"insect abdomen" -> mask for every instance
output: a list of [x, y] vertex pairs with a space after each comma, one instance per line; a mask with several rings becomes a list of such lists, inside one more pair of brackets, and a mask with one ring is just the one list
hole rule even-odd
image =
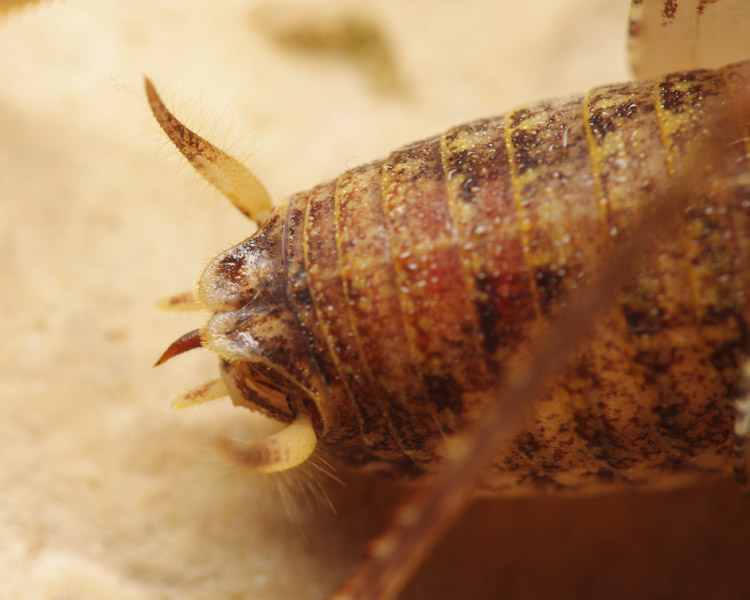
[[[413, 474], [434, 469], [445, 437], [472, 422], [502, 372], [528, 348], [527, 341], [561, 309], [569, 292], [596, 269], [600, 259], [642, 213], [656, 182], [671, 175], [712, 111], [731, 111], [737, 119], [737, 141], [745, 137], [747, 121], [739, 95], [747, 64], [713, 72], [700, 71], [675, 75], [657, 81], [596, 88], [584, 98], [530, 105], [498, 118], [478, 121], [394, 152], [387, 160], [348, 171], [340, 179], [291, 198], [286, 212], [286, 271], [290, 303], [312, 359], [339, 413], [340, 426], [321, 441], [354, 464], [380, 463], [378, 468]], [[750, 208], [742, 185], [694, 201], [678, 230], [670, 232], [574, 365], [536, 409], [534, 422], [497, 460], [490, 486], [545, 482], [558, 487], [606, 484], [621, 478], [647, 481], [649, 472], [719, 468], [714, 454], [726, 455], [731, 416], [730, 404], [738, 363], [747, 348]], [[727, 162], [744, 176], [747, 168], [745, 143], [727, 139]]]
[[[739, 363], [747, 356], [750, 283], [750, 195], [747, 134], [750, 112], [741, 94], [750, 78], [750, 62], [715, 71], [686, 72], [653, 81], [593, 89], [586, 97], [547, 102], [520, 108], [503, 117], [478, 121], [395, 151], [387, 160], [362, 166], [283, 203], [257, 234], [214, 259], [200, 280], [199, 299], [214, 313], [201, 332], [201, 341], [222, 357], [222, 377], [233, 401], [288, 423], [306, 414], [321, 445], [351, 464], [407, 478], [438, 469], [447, 438], [476, 421], [483, 403], [503, 401], [495, 395], [502, 378], [530, 359], [536, 342], [565, 306], [571, 292], [608, 265], [602, 261], [647, 212], [656, 187], [675, 175], [708, 134], [721, 149], [722, 173], [709, 173], [679, 221], [666, 227], [653, 252], [566, 371], [536, 404], [527, 428], [499, 453], [483, 485], [516, 494], [545, 489], [592, 491], [620, 482], [668, 486], [704, 472], [725, 472]], [[715, 114], [727, 115], [734, 128], [706, 133]]]

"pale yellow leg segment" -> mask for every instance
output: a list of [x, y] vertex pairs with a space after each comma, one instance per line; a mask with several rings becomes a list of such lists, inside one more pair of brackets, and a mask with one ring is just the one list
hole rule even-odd
[[270, 197], [264, 186], [244, 165], [186, 127], [166, 108], [150, 80], [145, 78], [145, 87], [150, 106], [157, 121], [168, 137], [196, 170], [201, 175], [221, 192], [242, 212], [251, 219], [260, 224], [268, 217], [272, 209]]
[[183, 292], [178, 294], [177, 294], [158, 300], [156, 305], [160, 310], [169, 311], [198, 311], [203, 309], [202, 305], [197, 301], [193, 292]]
[[732, 464], [735, 477], [745, 493], [750, 494], [750, 360], [743, 367], [744, 386], [746, 390], [745, 396], [735, 402], [736, 413], [734, 427], [733, 452], [733, 460]]
[[175, 398], [171, 403], [172, 408], [181, 409], [193, 406], [228, 396], [229, 392], [221, 379], [216, 379], [207, 382], [199, 387], [189, 391]]
[[264, 473], [271, 473], [285, 471], [293, 468], [304, 462], [312, 455], [317, 443], [317, 439], [310, 419], [305, 415], [299, 415], [295, 421], [285, 428], [264, 440], [240, 447], [236, 443], [222, 438], [222, 446], [235, 460], [254, 471]]

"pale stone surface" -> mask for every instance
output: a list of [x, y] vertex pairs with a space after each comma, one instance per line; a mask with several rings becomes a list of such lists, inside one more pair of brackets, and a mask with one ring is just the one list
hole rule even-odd
[[[150, 75], [170, 106], [212, 140], [246, 158], [276, 198], [311, 185], [402, 144], [472, 118], [500, 113], [513, 105], [625, 78], [625, 1], [547, 0], [530, 3], [402, 1], [327, 2], [326, 15], [345, 7], [370, 16], [390, 40], [406, 93], [381, 94], [353, 65], [339, 59], [291, 54], [276, 47], [253, 21], [254, 2], [56, 0], [5, 15], [0, 25], [0, 274], [2, 284], [0, 366], [0, 488], [0, 598], [79, 599], [319, 599], [334, 588], [357, 563], [367, 540], [379, 529], [402, 492], [371, 478], [341, 474], [350, 486], [327, 485], [339, 513], [302, 506], [287, 513], [273, 494], [278, 480], [255, 477], [227, 462], [214, 443], [219, 434], [249, 436], [264, 425], [223, 404], [176, 413], [167, 407], [170, 396], [216, 375], [215, 359], [202, 351], [183, 356], [152, 372], [150, 365], [169, 341], [199, 324], [203, 316], [162, 314], [154, 310], [155, 299], [190, 287], [202, 266], [213, 254], [250, 234], [248, 223], [185, 167], [150, 118], [142, 90], [141, 75]], [[730, 484], [660, 495], [577, 500], [478, 501], [422, 570], [407, 592], [408, 598], [583, 597], [750, 597], [742, 556], [750, 541], [750, 509]], [[286, 4], [290, 11], [316, 5], [299, 1]]]

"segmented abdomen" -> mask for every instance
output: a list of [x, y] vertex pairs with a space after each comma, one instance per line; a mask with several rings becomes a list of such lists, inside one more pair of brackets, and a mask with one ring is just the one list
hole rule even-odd
[[[476, 419], [481, 402], [502, 400], [493, 396], [500, 374], [529, 352], [529, 340], [548, 325], [572, 290], [592, 275], [600, 260], [641, 214], [656, 183], [673, 174], [709, 115], [725, 110], [737, 123], [736, 138], [726, 141], [726, 164], [747, 183], [749, 111], [741, 96], [750, 78], [749, 63], [719, 70], [683, 73], [650, 82], [595, 88], [585, 97], [526, 106], [499, 118], [480, 120], [393, 152], [387, 160], [348, 171], [337, 180], [292, 197], [285, 217], [285, 261], [289, 300], [310, 354], [339, 412], [339, 425], [321, 441], [354, 464], [377, 463], [402, 476], [436, 469], [444, 439]], [[532, 421], [496, 459], [484, 485], [519, 492], [545, 487], [592, 490], [622, 481], [668, 486], [687, 472], [725, 470], [738, 363], [747, 355], [750, 283], [750, 187], [722, 181], [691, 205], [678, 227], [666, 228], [657, 249], [572, 365], [535, 409]]]

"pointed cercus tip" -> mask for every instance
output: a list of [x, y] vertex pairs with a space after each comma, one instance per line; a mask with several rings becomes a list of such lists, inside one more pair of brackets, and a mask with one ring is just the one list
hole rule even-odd
[[177, 148], [196, 170], [203, 177], [231, 201], [240, 211], [251, 219], [260, 224], [270, 215], [272, 208], [270, 196], [263, 185], [247, 167], [188, 128], [169, 111], [159, 96], [153, 84], [148, 77], [144, 77], [146, 95], [153, 114], [161, 128]]
[[158, 95], [152, 82], [147, 75], [143, 75], [144, 83], [147, 96], [150, 103], [154, 97], [158, 99]]
[[196, 329], [185, 334], [173, 342], [163, 353], [153, 366], [155, 367], [160, 365], [172, 358], [188, 351], [203, 346], [200, 334], [200, 330]]

